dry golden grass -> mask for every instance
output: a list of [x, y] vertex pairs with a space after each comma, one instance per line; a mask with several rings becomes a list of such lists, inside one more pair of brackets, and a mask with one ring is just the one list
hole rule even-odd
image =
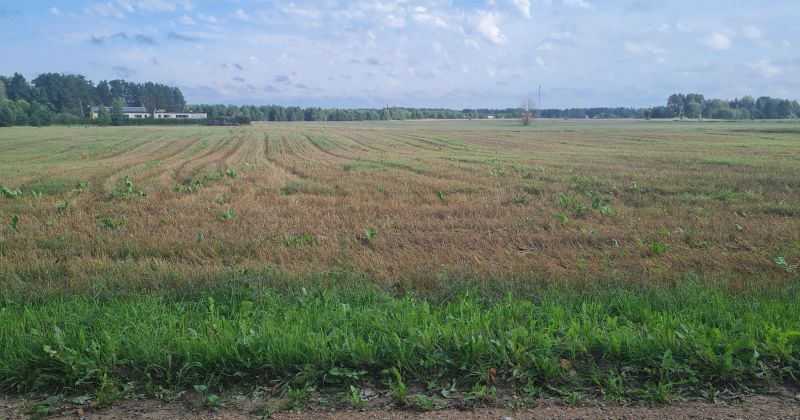
[[[690, 273], [742, 283], [786, 281], [800, 256], [800, 126], [791, 124], [757, 123], [546, 122], [527, 129], [511, 122], [427, 122], [294, 124], [255, 124], [249, 127], [8, 128], [0, 130], [0, 185], [24, 192], [20, 198], [0, 197], [0, 282], [28, 286], [84, 285], [116, 277], [129, 277], [146, 284], [165, 274], [202, 281], [223, 270], [275, 268], [290, 273], [355, 272], [382, 281], [408, 280], [420, 285], [442, 277], [499, 278], [518, 277], [545, 280], [616, 278], [628, 281], [671, 282]], [[109, 198], [115, 190], [125, 195], [125, 176], [134, 182], [131, 197]], [[194, 193], [185, 191], [196, 179], [203, 183]], [[16, 231], [9, 224], [14, 214], [19, 220]], [[83, 191], [73, 191], [81, 181], [89, 184]], [[776, 264], [775, 257], [783, 257], [787, 267]]]

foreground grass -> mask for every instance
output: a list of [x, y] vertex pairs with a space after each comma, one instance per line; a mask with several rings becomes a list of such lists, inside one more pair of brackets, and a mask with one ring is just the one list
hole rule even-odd
[[518, 389], [528, 393], [580, 393], [612, 400], [647, 399], [664, 403], [679, 394], [704, 392], [722, 387], [767, 387], [778, 384], [797, 384], [800, 373], [800, 287], [790, 285], [774, 290], [734, 292], [700, 282], [687, 282], [677, 287], [642, 287], [605, 285], [577, 290], [566, 287], [550, 287], [528, 293], [527, 297], [489, 297], [470, 287], [447, 299], [397, 296], [368, 287], [344, 286], [279, 292], [274, 289], [250, 290], [238, 287], [209, 291], [202, 296], [189, 298], [154, 292], [135, 298], [119, 296], [85, 297], [70, 295], [48, 300], [4, 301], [0, 305], [0, 391], [14, 393], [37, 391], [121, 395], [126, 390], [186, 389], [202, 385], [203, 389], [224, 389], [231, 386], [279, 386], [283, 389], [312, 387], [342, 391], [365, 384], [396, 389], [399, 382], [427, 384], [430, 391], [451, 383], [461, 389], [485, 392], [493, 386]]

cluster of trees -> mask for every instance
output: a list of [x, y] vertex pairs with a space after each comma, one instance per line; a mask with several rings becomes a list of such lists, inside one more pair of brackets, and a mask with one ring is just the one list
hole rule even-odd
[[134, 83], [121, 80], [101, 81], [95, 84], [81, 75], [45, 73], [28, 82], [23, 75], [16, 73], [12, 77], [0, 76], [0, 126], [23, 125], [74, 124], [87, 122], [89, 106], [112, 106], [116, 103], [125, 106], [143, 106], [149, 109], [163, 109], [170, 112], [182, 112], [186, 105], [183, 95], [179, 88], [156, 83]]
[[796, 101], [774, 98], [763, 96], [756, 99], [751, 96], [746, 96], [732, 100], [706, 99], [702, 94], [673, 94], [668, 99], [666, 106], [644, 110], [642, 115], [646, 118], [706, 118], [731, 120], [754, 119], [784, 119], [800, 117], [800, 104]]
[[262, 106], [244, 105], [245, 106], [201, 104], [187, 106], [188, 112], [206, 112], [210, 118], [228, 117], [233, 118], [241, 116], [247, 117], [254, 121], [368, 121], [391, 120], [426, 119], [449, 119], [478, 118], [478, 113], [437, 108], [412, 108], [388, 107], [380, 109], [362, 108], [350, 109], [313, 107], [305, 108], [294, 106], [266, 105]]

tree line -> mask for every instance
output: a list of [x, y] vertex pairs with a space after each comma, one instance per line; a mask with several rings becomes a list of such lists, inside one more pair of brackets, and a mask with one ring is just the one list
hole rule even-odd
[[[231, 105], [209, 104], [187, 105], [180, 88], [151, 82], [137, 83], [121, 80], [101, 81], [96, 84], [81, 75], [52, 73], [45, 73], [28, 82], [23, 75], [16, 73], [12, 77], [0, 76], [0, 126], [22, 125], [75, 124], [87, 123], [104, 125], [141, 124], [156, 124], [153, 119], [131, 120], [124, 117], [122, 106], [144, 106], [149, 111], [162, 109], [171, 112], [204, 112], [208, 114], [208, 120], [166, 120], [157, 122], [164, 124], [186, 124], [235, 125], [258, 121], [362, 121], [432, 119], [520, 118], [523, 114], [539, 118], [695, 118], [704, 118], [734, 120], [753, 119], [783, 119], [800, 117], [800, 104], [795, 100], [747, 96], [732, 100], [706, 99], [702, 94], [673, 94], [667, 100], [666, 105], [649, 108], [607, 107], [526, 110], [519, 108], [492, 109], [486, 108], [456, 110], [440, 108], [385, 107], [381, 108], [331, 108], [270, 105]], [[102, 106], [101, 118], [89, 120], [89, 108], [93, 106]]]
[[116, 103], [125, 106], [143, 106], [150, 110], [162, 109], [171, 112], [182, 112], [186, 106], [184, 96], [179, 88], [153, 82], [137, 83], [117, 79], [109, 81], [103, 80], [96, 84], [81, 75], [50, 73], [41, 74], [29, 82], [22, 74], [16, 73], [10, 77], [0, 76], [0, 126], [23, 125], [75, 124], [87, 122], [90, 107], [95, 106], [111, 107]]
[[695, 119], [704, 118], [731, 120], [762, 119], [781, 119], [800, 118], [800, 104], [795, 100], [781, 99], [763, 96], [756, 99], [750, 95], [731, 100], [707, 99], [701, 94], [679, 94], [672, 94], [668, 99], [666, 106], [652, 108], [643, 111], [643, 117], [648, 118], [691, 118]]

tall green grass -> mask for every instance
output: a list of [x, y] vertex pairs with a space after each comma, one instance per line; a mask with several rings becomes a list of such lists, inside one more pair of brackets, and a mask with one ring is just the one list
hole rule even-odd
[[616, 286], [589, 288], [550, 287], [528, 292], [527, 297], [488, 297], [468, 288], [446, 299], [426, 299], [409, 295], [399, 297], [367, 287], [327, 287], [278, 292], [272, 289], [229, 288], [209, 291], [200, 297], [183, 298], [155, 292], [135, 298], [106, 296], [93, 298], [70, 295], [46, 300], [4, 301], [0, 305], [0, 391], [15, 393], [34, 391], [86, 392], [137, 387], [189, 388], [199, 384], [210, 386], [277, 384], [293, 387], [312, 386], [346, 390], [353, 383], [389, 384], [396, 367], [406, 381], [428, 383], [455, 382], [463, 388], [484, 385], [549, 389], [577, 389], [609, 395], [648, 396], [654, 391], [692, 392], [720, 386], [755, 387], [798, 382], [800, 372], [800, 288], [783, 285], [780, 290], [736, 293], [693, 281], [676, 287], [635, 288]]

